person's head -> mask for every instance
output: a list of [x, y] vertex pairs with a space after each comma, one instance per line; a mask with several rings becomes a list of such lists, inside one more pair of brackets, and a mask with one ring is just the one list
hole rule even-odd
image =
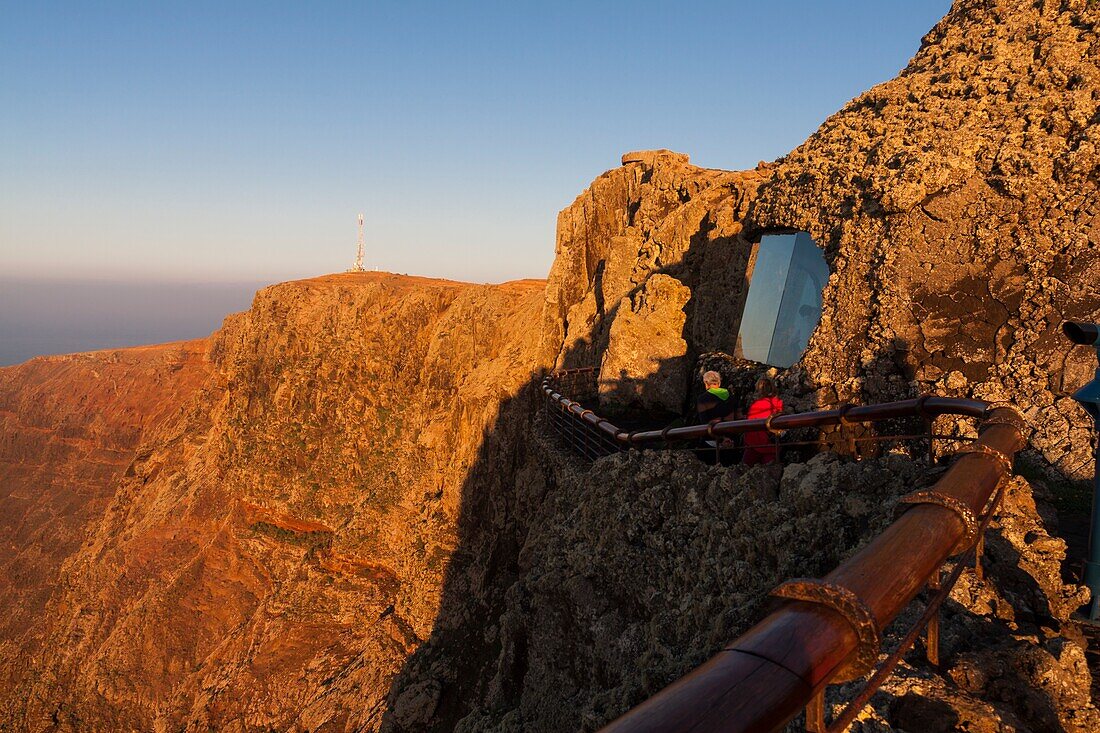
[[706, 371], [702, 376], [702, 380], [705, 388], [707, 389], [719, 387], [721, 386], [721, 377], [719, 373], [715, 371]]
[[770, 378], [765, 376], [759, 379], [756, 384], [756, 391], [760, 397], [766, 398], [775, 396], [777, 393], [776, 387], [774, 381]]

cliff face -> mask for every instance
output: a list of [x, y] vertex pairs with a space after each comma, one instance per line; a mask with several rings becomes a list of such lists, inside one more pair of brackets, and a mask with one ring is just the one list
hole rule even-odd
[[[154, 434], [126, 431], [134, 421], [125, 402], [112, 406], [123, 418], [90, 422], [128, 448], [105, 472], [86, 476], [99, 503], [80, 502], [65, 472], [86, 470], [96, 459], [83, 454], [50, 461], [61, 502], [80, 504], [84, 522], [74, 525], [54, 552], [60, 575], [51, 585], [28, 573], [24, 583], [34, 591], [22, 627], [6, 627], [5, 671], [13, 684], [5, 685], [0, 716], [19, 728], [47, 720], [57, 730], [188, 729], [343, 729], [377, 722], [390, 677], [408, 654], [432, 629], [445, 573], [460, 537], [460, 506], [477, 503], [479, 486], [468, 480], [473, 467], [514, 449], [503, 432], [486, 441], [484, 433], [530, 381], [542, 296], [541, 281], [486, 287], [364, 273], [291, 283], [262, 290], [249, 312], [230, 318], [210, 343], [210, 362], [175, 376], [174, 392], [158, 391], [166, 379], [155, 368], [131, 375], [130, 396], [181, 414]], [[65, 387], [49, 392], [54, 404], [35, 408], [29, 386], [34, 364], [2, 372], [23, 403], [8, 420], [43, 423], [48, 441], [65, 432], [55, 420], [90, 408], [84, 375], [51, 375]], [[26, 541], [4, 565], [30, 573], [21, 557], [52, 541], [54, 529], [38, 512], [21, 524]], [[21, 428], [5, 435], [5, 449], [18, 458], [22, 433]], [[25, 452], [43, 455], [37, 443]], [[124, 350], [122, 361], [140, 358]]]
[[[41, 495], [10, 528], [3, 558], [9, 585], [0, 719], [9, 730], [591, 730], [697, 664], [758, 614], [765, 592], [787, 576], [822, 574], [888, 521], [895, 497], [920, 480], [922, 467], [896, 456], [854, 465], [826, 455], [782, 471], [709, 469], [687, 454], [619, 455], [589, 467], [561, 453], [532, 415], [531, 370], [538, 362], [542, 283], [483, 287], [381, 275], [345, 275], [270, 287], [208, 342], [42, 360], [2, 371], [5, 502]], [[887, 727], [918, 719], [942, 704], [991, 731], [1056, 724], [1082, 732], [1097, 724], [1080, 645], [1034, 622], [1046, 613], [1062, 620], [1081, 595], [1057, 578], [1062, 546], [1048, 536], [1021, 481], [990, 539], [989, 581], [963, 582], [943, 633], [952, 687], [916, 666], [904, 667], [870, 714]]]
[[[15, 699], [9, 696], [29, 683], [30, 660], [53, 653], [43, 642], [47, 634], [46, 611], [51, 594], [60, 591], [60, 573], [67, 558], [79, 551], [90, 531], [114, 502], [119, 483], [143, 443], [170, 428], [209, 373], [205, 341], [36, 359], [19, 366], [0, 369], [0, 610], [0, 682], [5, 712]], [[0, 721], [12, 719], [0, 711]]]

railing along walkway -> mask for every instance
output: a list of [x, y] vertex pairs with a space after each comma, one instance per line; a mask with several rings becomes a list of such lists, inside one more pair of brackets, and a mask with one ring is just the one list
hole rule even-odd
[[[630, 431], [621, 428], [583, 405], [579, 399], [595, 400], [598, 369], [586, 367], [554, 371], [542, 381], [544, 411], [548, 424], [575, 454], [591, 460], [629, 449], [669, 449], [698, 447], [702, 440], [718, 441], [751, 432], [766, 431], [772, 435], [777, 447], [785, 449], [808, 447], [822, 449], [840, 444], [852, 455], [858, 454], [860, 444], [925, 439], [930, 456], [934, 451], [934, 441], [973, 442], [973, 438], [961, 435], [937, 434], [933, 430], [935, 418], [946, 415], [982, 418], [988, 405], [984, 401], [938, 397], [930, 395], [896, 402], [873, 405], [845, 405], [830, 409], [804, 413], [775, 415], [769, 418], [735, 420], [705, 424]], [[841, 428], [906, 419], [919, 417], [923, 424], [919, 431], [855, 435], [850, 430], [831, 441], [822, 439], [804, 440], [780, 439], [783, 434], [806, 429], [836, 426]], [[736, 451], [737, 447], [720, 449]]]
[[[718, 733], [759, 733], [777, 730], [805, 708], [807, 731], [837, 733], [847, 728], [923, 632], [928, 662], [938, 666], [938, 611], [964, 568], [972, 564], [979, 576], [983, 533], [998, 505], [1016, 453], [1025, 443], [1026, 422], [1012, 405], [930, 396], [879, 405], [849, 406], [813, 412], [646, 431], [625, 431], [560, 393], [562, 380], [595, 380], [595, 369], [556, 372], [542, 383], [549, 417], [560, 434], [572, 435], [571, 446], [591, 458], [634, 447], [666, 447], [678, 441], [720, 438], [758, 430], [778, 431], [920, 417], [929, 425], [941, 414], [977, 418], [979, 437], [959, 451], [957, 459], [933, 487], [901, 497], [906, 511], [869, 544], [822, 579], [793, 578], [771, 592], [779, 603], [767, 617], [724, 647], [713, 658], [602, 729], [606, 733]], [[880, 663], [881, 633], [924, 588], [930, 592], [923, 613], [895, 650]], [[830, 723], [825, 720], [824, 691], [827, 685], [868, 677], [863, 689]], [[946, 561], [957, 558], [951, 572], [943, 574]]]

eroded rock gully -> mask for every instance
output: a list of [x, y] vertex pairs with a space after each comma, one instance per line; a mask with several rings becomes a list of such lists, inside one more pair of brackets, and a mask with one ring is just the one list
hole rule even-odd
[[182, 410], [208, 376], [207, 342], [195, 342], [36, 359], [19, 366], [0, 369], [0, 610], [0, 700], [0, 729], [18, 719], [10, 708], [34, 661], [53, 653], [45, 641], [49, 630], [48, 601], [57, 588], [58, 573], [69, 557], [80, 551], [90, 529], [114, 503], [122, 476], [137, 456], [140, 446], [181, 418]]
[[797, 410], [844, 401], [877, 401], [924, 391], [1017, 401], [1035, 430], [1030, 460], [1040, 478], [1015, 481], [991, 532], [985, 581], [965, 574], [944, 615], [944, 669], [935, 674], [913, 656], [857, 723], [864, 730], [1097, 730], [1079, 639], [1064, 620], [1083, 595], [1059, 575], [1064, 548], [1043, 498], [1047, 481], [1081, 478], [1089, 470], [1088, 425], [1064, 392], [1091, 376], [1091, 354], [1067, 348], [1056, 330], [1063, 317], [1100, 317], [1096, 146], [1100, 104], [1096, 3], [959, 0], [899, 77], [858, 96], [789, 156], [742, 173], [700, 168], [670, 150], [628, 154], [559, 215], [556, 261], [547, 281], [478, 286], [373, 274], [336, 276], [269, 287], [207, 342], [39, 360], [0, 371], [0, 569], [0, 730], [591, 730], [695, 665], [755, 619], [766, 591], [790, 575], [820, 575], [883, 526], [895, 497], [928, 477], [920, 465], [893, 455], [856, 463], [824, 455], [781, 469], [710, 469], [681, 454], [621, 455], [587, 466], [564, 455], [535, 426], [532, 373], [546, 366], [603, 365], [603, 405], [679, 411], [699, 362], [730, 365], [756, 237], [769, 230], [806, 229], [823, 248], [832, 272], [820, 325], [801, 363], [779, 374], [786, 402]]

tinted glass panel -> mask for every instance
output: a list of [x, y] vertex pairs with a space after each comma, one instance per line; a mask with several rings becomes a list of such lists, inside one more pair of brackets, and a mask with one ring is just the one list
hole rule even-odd
[[768, 363], [770, 349], [793, 251], [796, 235], [764, 235], [759, 245], [741, 323], [739, 338], [740, 356], [757, 362]]
[[739, 335], [739, 356], [779, 367], [788, 367], [798, 361], [820, 319], [822, 290], [828, 279], [829, 271], [821, 252], [807, 233], [762, 236], [752, 275]]

